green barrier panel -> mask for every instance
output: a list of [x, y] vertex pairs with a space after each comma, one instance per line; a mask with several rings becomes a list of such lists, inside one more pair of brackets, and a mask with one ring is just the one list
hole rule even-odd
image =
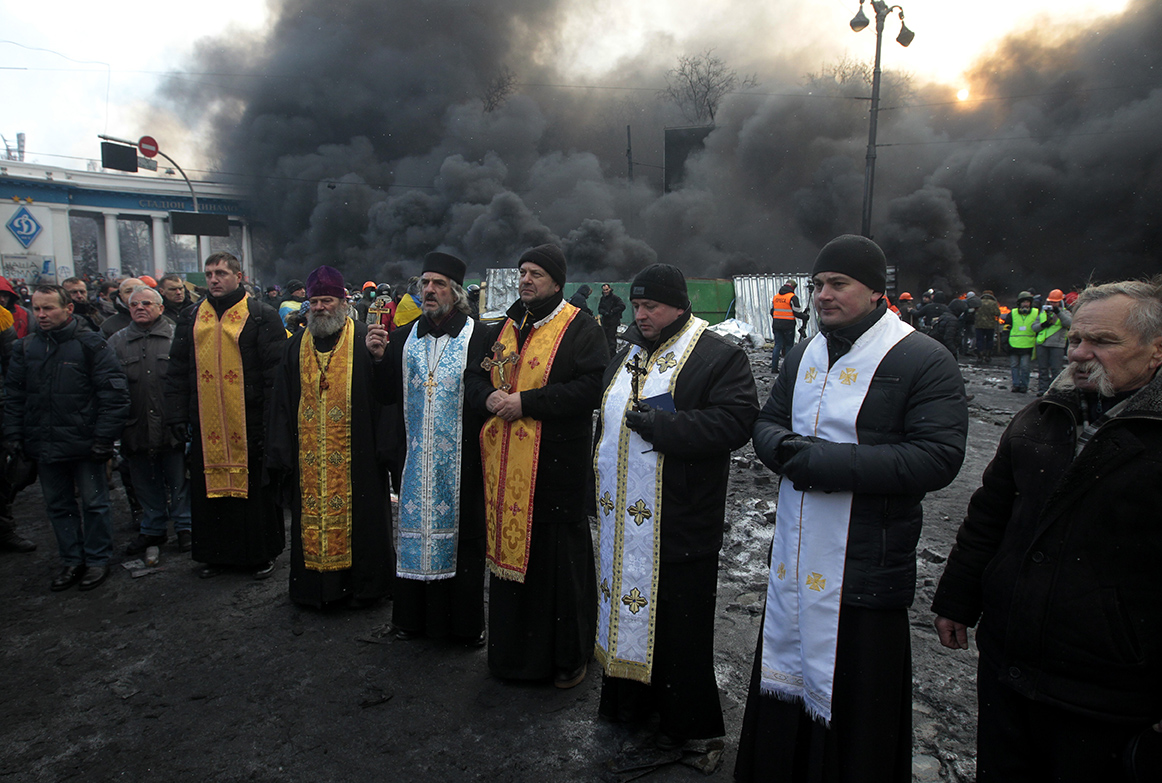
[[[697, 278], [687, 278], [687, 287], [693, 311], [695, 315], [706, 320], [711, 324], [719, 323], [725, 320], [734, 298], [734, 288], [732, 280]], [[567, 282], [563, 289], [564, 296], [567, 301], [582, 285], [587, 285], [592, 289], [588, 300], [588, 306], [596, 314], [601, 292], [601, 287], [605, 281], [599, 282], [580, 281]], [[613, 292], [626, 303], [626, 309], [622, 321], [629, 324], [632, 320], [632, 307], [629, 300], [630, 282], [609, 282]]]

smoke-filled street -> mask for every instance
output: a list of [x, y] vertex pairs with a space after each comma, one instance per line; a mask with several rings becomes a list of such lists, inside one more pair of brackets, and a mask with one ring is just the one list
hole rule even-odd
[[[676, 264], [694, 278], [805, 269], [824, 242], [860, 226], [872, 40], [844, 29], [812, 31], [849, 47], [847, 56], [830, 56], [792, 39], [777, 38], [779, 58], [768, 56], [776, 29], [761, 21], [705, 48], [660, 39], [582, 80], [568, 68], [584, 9], [566, 0], [397, 3], [299, 1], [272, 5], [272, 23], [259, 39], [228, 34], [200, 40], [193, 60], [166, 82], [157, 102], [209, 138], [215, 178], [251, 189], [256, 219], [271, 232], [258, 257], [257, 277], [278, 282], [322, 263], [338, 266], [352, 279], [403, 280], [430, 249], [445, 248], [468, 259], [470, 276], [512, 261], [525, 248], [553, 240], [567, 251], [571, 279], [626, 280], [652, 261]], [[1070, 24], [1049, 18], [981, 52], [965, 76], [966, 100], [957, 100], [957, 85], [937, 84], [888, 66], [882, 88], [872, 234], [899, 269], [899, 289], [994, 290], [1004, 296], [1028, 287], [1073, 289], [1089, 279], [1120, 279], [1156, 270], [1162, 151], [1156, 131], [1162, 121], [1162, 6], [1150, 0], [1133, 0], [1121, 14]], [[697, 56], [708, 48], [725, 68], [758, 81], [723, 94], [703, 150], [688, 159], [680, 189], [662, 192], [664, 128], [711, 123], [658, 94], [681, 56]], [[634, 176], [627, 173], [627, 126], [631, 126]], [[507, 74], [507, 92], [489, 92]], [[918, 36], [947, 36], [949, 31], [928, 29]]]
[[[162, 551], [162, 571], [135, 579], [121, 567], [99, 591], [52, 593], [47, 588], [58, 563], [38, 484], [22, 492], [14, 509], [23, 531], [40, 545], [36, 553], [0, 556], [0, 581], [8, 598], [0, 612], [3, 627], [0, 744], [0, 778], [24, 781], [168, 779], [230, 781], [400, 780], [559, 781], [629, 780], [632, 773], [612, 777], [604, 765], [632, 736], [627, 729], [596, 719], [600, 674], [594, 662], [584, 683], [573, 690], [508, 684], [489, 677], [484, 651], [421, 640], [401, 642], [390, 636], [390, 602], [370, 609], [322, 612], [296, 607], [288, 598], [285, 556], [271, 579], [256, 582], [245, 572], [199, 581], [194, 564], [171, 543]], [[1007, 367], [962, 367], [972, 399], [968, 457], [954, 485], [927, 498], [913, 619], [915, 779], [974, 780], [974, 652], [951, 653], [938, 646], [928, 605], [966, 504], [1012, 412], [1032, 397], [1009, 393]], [[729, 780], [761, 613], [777, 480], [746, 447], [734, 455], [718, 596], [716, 672], [727, 723], [727, 750], [715, 780]], [[645, 778], [657, 781], [700, 781], [701, 772], [671, 764]], [[116, 494], [118, 552], [132, 536], [124, 497]], [[770, 388], [769, 354], [751, 352], [761, 396]]]

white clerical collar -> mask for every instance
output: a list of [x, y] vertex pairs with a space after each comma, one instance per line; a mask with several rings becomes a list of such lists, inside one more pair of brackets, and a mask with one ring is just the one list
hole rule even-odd
[[552, 320], [565, 306], [566, 303], [563, 298], [554, 309], [547, 315], [539, 321], [534, 322], [533, 327], [536, 328], [540, 328], [545, 324]]

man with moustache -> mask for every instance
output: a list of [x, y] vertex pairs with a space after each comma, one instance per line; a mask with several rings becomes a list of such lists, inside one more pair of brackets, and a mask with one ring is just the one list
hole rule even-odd
[[205, 259], [205, 274], [209, 295], [183, 315], [175, 331], [166, 383], [166, 421], [178, 442], [190, 442], [190, 458], [193, 559], [205, 564], [198, 576], [211, 579], [230, 567], [248, 568], [257, 579], [269, 577], [285, 542], [282, 516], [274, 502], [273, 491], [262, 482], [266, 419], [286, 334], [274, 309], [246, 295], [240, 261], [230, 253], [217, 252]]
[[292, 512], [289, 592], [293, 602], [320, 608], [341, 601], [354, 608], [371, 605], [391, 592], [391, 543], [383, 474], [376, 456], [376, 434], [380, 407], [374, 396], [372, 358], [366, 347], [367, 325], [349, 317], [342, 274], [330, 266], [320, 266], [307, 277], [306, 292], [309, 307], [306, 328], [288, 340], [277, 376], [266, 450], [266, 463], [275, 484], [281, 488], [281, 504]]
[[791, 349], [754, 428], [754, 451], [781, 479], [766, 603], [734, 775], [740, 781], [840, 781], [844, 783], [909, 783], [912, 777], [910, 606], [915, 593], [916, 559], [924, 493], [948, 486], [964, 459], [968, 420], [963, 380], [953, 356], [934, 340], [895, 318], [883, 298], [887, 275], [887, 260], [878, 245], [862, 236], [844, 235], [823, 246], [813, 267], [814, 302], [822, 332]]
[[1162, 539], [1157, 513], [1162, 504], [1162, 377], [1162, 280], [1124, 281], [1087, 288], [1076, 301], [1068, 341], [1070, 363], [1044, 396], [1014, 416], [972, 499], [932, 603], [941, 643], [953, 649], [967, 649], [967, 627], [977, 625], [979, 701], [977, 775], [978, 781], [1049, 780], [1067, 782], [1157, 779], [1159, 767], [1140, 767], [1136, 776], [1127, 776], [1122, 760], [1162, 744], [1162, 606], [1157, 597], [1157, 572]]
[[392, 405], [399, 418], [396, 428], [406, 445], [395, 532], [396, 554], [392, 620], [399, 639], [405, 641], [416, 637], [449, 638], [472, 646], [484, 643], [484, 496], [479, 437], [484, 416], [465, 404], [464, 375], [470, 356], [487, 354], [488, 330], [469, 317], [470, 304], [463, 286], [466, 264], [454, 255], [436, 251], [425, 255], [420, 283], [422, 316], [388, 335], [387, 326], [377, 323], [370, 327], [366, 345], [376, 359], [377, 387], [383, 401]]
[[605, 337], [597, 322], [563, 300], [561, 289], [566, 281], [566, 259], [559, 247], [545, 243], [520, 256], [519, 300], [508, 309], [506, 319], [487, 339], [491, 353], [471, 357], [466, 382], [469, 405], [488, 418], [481, 433], [487, 529], [486, 556], [490, 571], [488, 660], [490, 671], [499, 678], [518, 680], [552, 680], [558, 688], [571, 688], [583, 681], [593, 646], [596, 612], [593, 548], [586, 513], [585, 495], [591, 463], [592, 412], [600, 402], [602, 376], [609, 359]]
[[685, 278], [677, 267], [656, 263], [639, 272], [629, 289], [635, 322], [624, 332], [628, 348], [617, 354], [603, 375], [606, 388], [599, 417], [595, 466], [599, 544], [597, 655], [605, 670], [599, 713], [609, 720], [643, 723], [658, 714], [657, 749], [702, 754], [721, 750], [725, 730], [714, 671], [713, 648], [718, 556], [722, 543], [731, 451], [747, 444], [759, 407], [747, 353], [706, 329], [707, 323], [691, 314]]

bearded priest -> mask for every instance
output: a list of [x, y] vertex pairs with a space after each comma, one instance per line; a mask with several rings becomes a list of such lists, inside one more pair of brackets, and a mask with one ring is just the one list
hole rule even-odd
[[384, 467], [378, 464], [376, 442], [377, 422], [382, 410], [372, 393], [372, 358], [365, 345], [367, 326], [349, 317], [342, 273], [328, 266], [320, 266], [308, 276], [306, 288], [309, 305], [307, 328], [290, 339], [275, 384], [274, 404], [269, 427], [267, 466], [284, 508], [292, 510], [290, 596], [294, 602], [320, 608], [342, 602], [353, 608], [371, 605], [390, 592], [392, 580], [389, 508], [384, 500]]

